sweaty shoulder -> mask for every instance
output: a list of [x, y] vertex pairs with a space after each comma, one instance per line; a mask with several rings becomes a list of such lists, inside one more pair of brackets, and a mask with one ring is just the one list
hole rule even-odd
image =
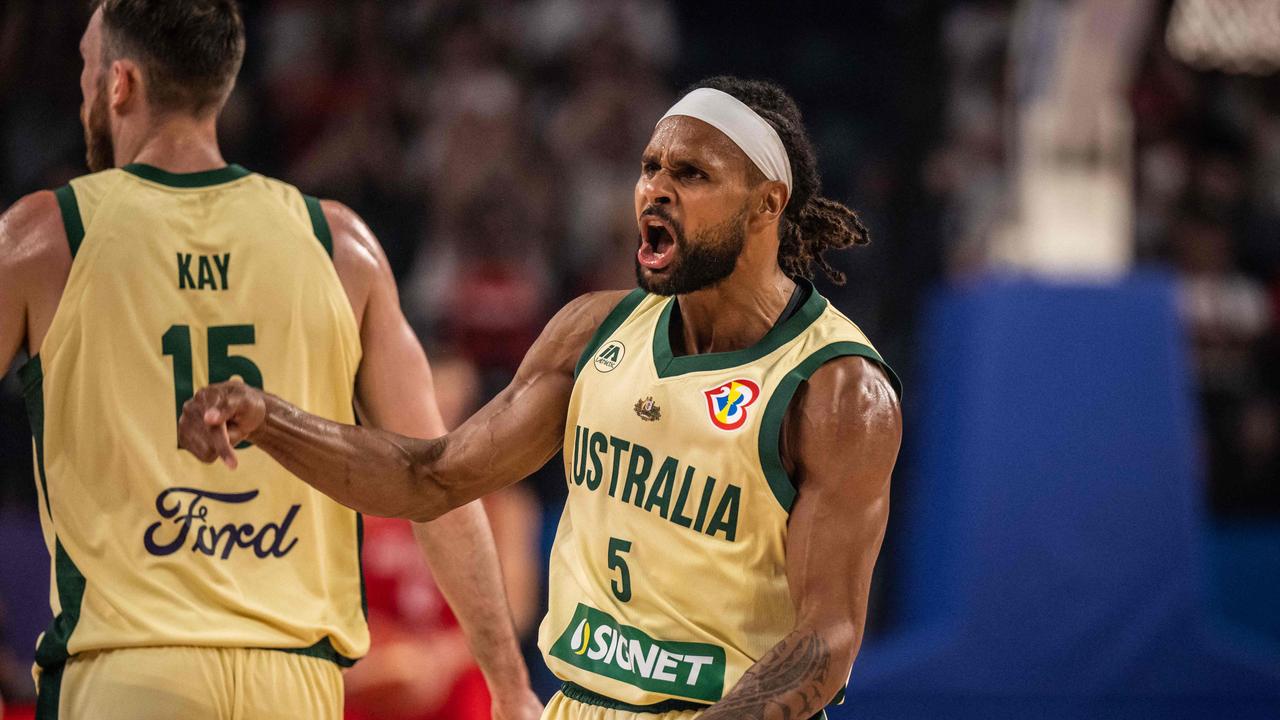
[[900, 415], [899, 397], [887, 370], [880, 364], [862, 356], [841, 356], [826, 362], [813, 373], [808, 380], [803, 405], [811, 405], [818, 410], [827, 409], [837, 413], [851, 411], [856, 415], [873, 416], [888, 415]]
[[576, 330], [588, 329], [593, 334], [608, 314], [632, 291], [622, 290], [611, 290], [586, 293], [567, 303], [556, 315], [552, 322], [566, 329], [572, 328]]
[[23, 197], [0, 216], [0, 294], [8, 316], [10, 311], [18, 307], [27, 325], [26, 332], [29, 349], [37, 350], [55, 310], [71, 267], [71, 256], [59, 207], [53, 191], [41, 191]]
[[66, 236], [59, 207], [54, 192], [45, 190], [30, 194], [20, 199], [0, 216], [0, 262], [4, 262], [6, 266], [20, 264], [26, 267], [33, 262], [42, 264], [55, 259], [60, 255], [65, 256], [67, 267], [70, 262], [70, 254], [66, 246]]
[[573, 374], [579, 359], [599, 327], [614, 308], [628, 295], [629, 290], [589, 292], [571, 301], [561, 308], [547, 325], [529, 353], [543, 368], [553, 368]]
[[841, 356], [823, 363], [797, 390], [784, 421], [781, 446], [784, 465], [792, 477], [797, 466], [828, 460], [844, 463], [850, 459], [842, 457], [840, 452], [829, 452], [833, 448], [843, 448], [860, 454], [872, 447], [877, 452], [891, 452], [895, 457], [901, 441], [902, 419], [899, 398], [887, 371], [882, 365], [862, 356]]
[[388, 284], [394, 289], [394, 282], [389, 263], [378, 241], [369, 227], [357, 213], [343, 203], [333, 200], [321, 200], [321, 206], [332, 237], [334, 266], [354, 309], [357, 318], [362, 318], [372, 293], [379, 284]]

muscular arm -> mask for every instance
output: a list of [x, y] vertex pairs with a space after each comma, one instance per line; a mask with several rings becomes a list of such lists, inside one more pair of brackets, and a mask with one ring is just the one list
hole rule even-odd
[[819, 712], [842, 688], [861, 642], [872, 571], [883, 539], [888, 511], [889, 481], [900, 444], [901, 419], [897, 398], [882, 370], [862, 358], [841, 358], [822, 366], [796, 395], [783, 430], [783, 456], [799, 489], [788, 526], [787, 570], [797, 617], [795, 629], [757, 662], [725, 697], [702, 716], [702, 720], [803, 720]]
[[[412, 437], [435, 438], [446, 432], [436, 404], [432, 376], [425, 353], [404, 317], [388, 261], [369, 228], [353, 211], [337, 203], [326, 201], [321, 203], [334, 238], [335, 264], [358, 314], [363, 355], [356, 382], [357, 409], [364, 424]], [[430, 523], [415, 524], [414, 532], [441, 590], [458, 619], [494, 697], [497, 717], [536, 717], [540, 707], [529, 686], [528, 675], [512, 623], [493, 537], [483, 506], [474, 501], [445, 514]]]
[[186, 404], [180, 423], [181, 444], [206, 463], [220, 458], [235, 467], [234, 443], [248, 438], [288, 470], [342, 504], [365, 513], [426, 521], [527, 476], [548, 460], [561, 446], [575, 363], [598, 324], [621, 297], [621, 292], [586, 295], [564, 307], [550, 322], [525, 357], [511, 384], [456, 430], [440, 438], [425, 441], [374, 429], [346, 426], [312, 416], [275, 397], [233, 382], [203, 388]]
[[38, 351], [63, 289], [71, 261], [65, 233], [54, 193], [42, 190], [22, 198], [0, 216], [0, 376], [6, 371], [26, 339], [28, 352], [34, 355]]

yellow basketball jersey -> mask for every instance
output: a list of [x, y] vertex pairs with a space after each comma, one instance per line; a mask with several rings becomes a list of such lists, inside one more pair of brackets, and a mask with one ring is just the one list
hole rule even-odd
[[45, 670], [58, 668], [69, 655], [96, 649], [172, 645], [289, 649], [348, 665], [368, 650], [359, 555], [360, 517], [299, 481], [258, 449], [243, 447], [238, 470], [203, 464], [178, 447], [176, 421], [184, 401], [205, 384], [236, 378], [287, 399], [310, 412], [345, 423], [353, 422], [353, 386], [361, 352], [356, 320], [330, 258], [331, 238], [318, 202], [283, 183], [232, 166], [216, 171], [177, 175], [139, 164], [78, 178], [56, 192], [74, 258], [66, 287], [39, 354], [21, 370], [33, 429], [42, 525], [51, 557], [53, 623], [40, 639], [35, 659]]
[[550, 560], [550, 604], [538, 641], [549, 666], [576, 693], [594, 693], [622, 704], [646, 706], [684, 702], [714, 703], [733, 687], [746, 670], [793, 629], [795, 616], [786, 576], [787, 521], [795, 490], [780, 461], [779, 434], [786, 409], [797, 387], [828, 359], [853, 354], [884, 363], [860, 330], [806, 283], [807, 299], [791, 317], [776, 325], [757, 345], [740, 351], [675, 357], [671, 349], [669, 327], [675, 300], [634, 291], [604, 321], [580, 359], [567, 417], [564, 456], [569, 491]]

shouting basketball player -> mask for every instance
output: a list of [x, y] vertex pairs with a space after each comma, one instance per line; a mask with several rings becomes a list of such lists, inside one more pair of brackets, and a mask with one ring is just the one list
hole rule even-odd
[[427, 520], [532, 472], [557, 452], [563, 452], [569, 494], [551, 556], [549, 609], [539, 639], [547, 663], [565, 683], [543, 717], [578, 719], [653, 717], [727, 720], [812, 717], [841, 696], [862, 636], [871, 573], [885, 531], [890, 479], [902, 434], [897, 379], [859, 329], [825, 300], [808, 281], [813, 263], [836, 275], [821, 253], [865, 241], [867, 233], [852, 211], [820, 195], [815, 159], [795, 104], [780, 88], [764, 83], [714, 77], [689, 92], [661, 119], [643, 153], [635, 193], [638, 290], [583, 296], [560, 311], [531, 348], [511, 385], [454, 432], [435, 440], [418, 440], [323, 420], [247, 384], [225, 383], [203, 389], [186, 406], [180, 426], [183, 444], [202, 460], [237, 464], [236, 442], [252, 441], [246, 464], [264, 452], [333, 499], [363, 512]]

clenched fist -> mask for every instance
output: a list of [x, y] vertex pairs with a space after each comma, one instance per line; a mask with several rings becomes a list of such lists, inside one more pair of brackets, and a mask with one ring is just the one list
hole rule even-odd
[[267, 394], [236, 380], [204, 387], [184, 404], [179, 424], [179, 446], [189, 451], [204, 463], [211, 463], [220, 457], [230, 468], [235, 469], [238, 463], [234, 447], [247, 438], [263, 424], [266, 418]]

